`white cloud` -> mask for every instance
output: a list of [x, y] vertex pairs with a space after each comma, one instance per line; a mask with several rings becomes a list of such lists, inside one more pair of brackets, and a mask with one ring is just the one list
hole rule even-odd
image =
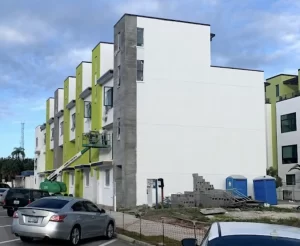
[[91, 59], [92, 50], [91, 47], [85, 47], [81, 48], [72, 48], [68, 50], [65, 52], [51, 56], [46, 57], [45, 60], [48, 67], [53, 70], [61, 69], [65, 67], [73, 67], [75, 68], [82, 61], [90, 61]]
[[31, 16], [21, 15], [13, 16], [8, 20], [6, 22], [2, 22], [0, 26], [0, 41], [9, 44], [20, 44], [18, 45], [30, 44], [44, 40], [45, 40], [51, 37], [56, 33], [54, 29], [45, 22], [40, 19]]
[[147, 14], [156, 13], [160, 12], [163, 4], [162, 5], [163, 2], [159, 0], [125, 0], [121, 3], [114, 5], [114, 12], [118, 15], [122, 16], [124, 13], [139, 14], [144, 13], [142, 14]]

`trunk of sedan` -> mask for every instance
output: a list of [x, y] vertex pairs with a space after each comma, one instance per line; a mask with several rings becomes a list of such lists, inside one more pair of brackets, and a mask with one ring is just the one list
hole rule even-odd
[[59, 210], [55, 209], [34, 208], [27, 207], [23, 208], [19, 208], [18, 213], [19, 219], [19, 223], [22, 225], [26, 225], [43, 227], [47, 225], [51, 217], [56, 214]]

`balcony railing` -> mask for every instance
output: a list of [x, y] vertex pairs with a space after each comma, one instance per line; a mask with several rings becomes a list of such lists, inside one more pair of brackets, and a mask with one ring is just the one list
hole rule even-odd
[[278, 102], [286, 100], [293, 98], [298, 97], [300, 96], [300, 91], [295, 91], [297, 92], [294, 92], [280, 96], [276, 98], [277, 103]]

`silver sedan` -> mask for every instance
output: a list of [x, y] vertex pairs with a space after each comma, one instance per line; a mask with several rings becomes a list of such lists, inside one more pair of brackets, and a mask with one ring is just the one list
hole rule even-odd
[[95, 204], [88, 200], [79, 198], [58, 196], [60, 197], [48, 197], [37, 200], [25, 207], [20, 208], [15, 212], [13, 216], [12, 233], [19, 237], [24, 242], [32, 242], [35, 238], [40, 239], [55, 239], [68, 240], [73, 245], [79, 245], [81, 239], [91, 238], [101, 236], [106, 236], [109, 240], [114, 236], [115, 230], [115, 220], [108, 214], [103, 209], [99, 209]]

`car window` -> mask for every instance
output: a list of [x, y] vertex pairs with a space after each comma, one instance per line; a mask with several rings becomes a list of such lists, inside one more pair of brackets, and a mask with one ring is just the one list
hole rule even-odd
[[38, 199], [42, 198], [42, 192], [37, 190], [33, 190], [32, 193], [34, 199]]
[[43, 197], [49, 197], [51, 195], [47, 192], [43, 191], [42, 194]]
[[73, 211], [78, 212], [87, 212], [87, 211], [84, 205], [83, 206], [83, 202], [76, 202], [72, 207]]
[[45, 208], [48, 209], [61, 209], [70, 201], [59, 199], [53, 199], [48, 198], [44, 199], [40, 199], [35, 201], [28, 205], [26, 206], [29, 207]]
[[207, 246], [208, 244], [209, 235], [211, 227], [210, 227], [206, 233], [201, 243], [200, 242], [200, 246]]
[[86, 201], [85, 203], [86, 209], [87, 207], [88, 212], [100, 212], [99, 208], [94, 204], [92, 202]]
[[23, 199], [29, 199], [30, 196], [29, 191], [30, 190], [24, 189], [10, 189], [7, 194], [6, 199], [14, 198]]
[[0, 187], [0, 193], [3, 193], [7, 190], [5, 188], [1, 189]]
[[10, 188], [10, 186], [4, 183], [0, 183], [0, 188]]

